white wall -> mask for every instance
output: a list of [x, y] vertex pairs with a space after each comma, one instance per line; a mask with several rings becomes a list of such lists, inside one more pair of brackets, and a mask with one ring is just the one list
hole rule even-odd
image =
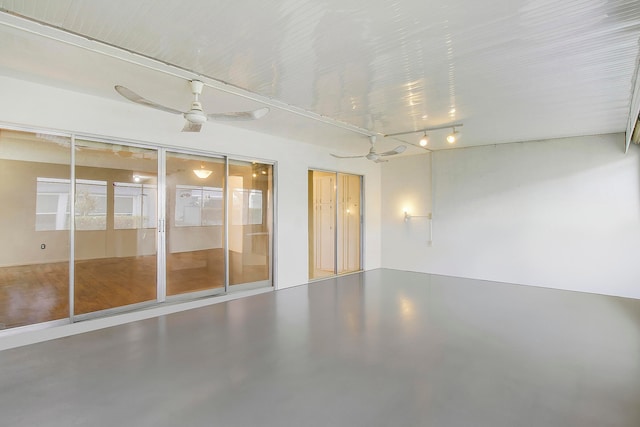
[[[624, 155], [624, 135], [616, 134], [450, 150], [415, 157], [395, 159], [383, 165], [382, 251], [383, 267], [629, 297], [640, 298], [640, 269], [637, 261], [640, 254], [640, 147], [632, 146], [628, 154]], [[433, 211], [433, 242], [430, 247], [426, 241], [427, 221], [416, 218], [404, 223], [402, 210], [406, 205], [415, 216]], [[433, 165], [433, 188], [431, 188], [431, 160]]]
[[277, 221], [276, 288], [284, 288], [308, 282], [307, 172], [310, 167], [365, 175], [365, 204], [364, 269], [380, 268], [380, 165], [360, 159], [352, 160], [337, 160], [320, 147], [215, 123], [207, 123], [200, 134], [178, 132], [183, 123], [183, 118], [124, 102], [110, 100], [0, 76], [0, 91], [2, 98], [0, 105], [0, 123], [37, 127], [127, 139], [164, 146], [181, 147], [225, 154], [258, 158], [277, 162], [278, 217]]

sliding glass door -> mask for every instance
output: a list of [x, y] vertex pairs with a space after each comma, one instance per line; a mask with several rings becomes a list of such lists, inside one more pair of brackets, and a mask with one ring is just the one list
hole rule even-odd
[[156, 150], [83, 140], [75, 140], [75, 149], [74, 282], [74, 314], [79, 315], [141, 303], [155, 301], [157, 297], [157, 246], [157, 182], [158, 156]]
[[250, 288], [272, 286], [272, 252], [274, 213], [274, 164], [237, 160], [201, 153], [180, 152], [147, 145], [0, 128], [0, 230], [3, 240], [0, 250], [0, 330], [54, 321], [67, 322], [101, 316], [161, 303], [168, 299], [187, 299]]
[[224, 159], [192, 154], [186, 154], [167, 152], [166, 162], [166, 296], [197, 292], [223, 292], [225, 288], [225, 257], [224, 248], [225, 212], [224, 199], [226, 168]]
[[0, 330], [69, 318], [69, 276], [71, 179], [70, 181], [71, 143], [70, 137], [0, 129], [0, 235], [3, 239], [0, 248]]
[[317, 279], [361, 270], [361, 220], [362, 216], [361, 207], [361, 177], [356, 175], [322, 171], [310, 170], [308, 176], [309, 199], [308, 203], [309, 221], [309, 279]]
[[255, 162], [229, 161], [228, 210], [229, 214], [228, 237], [229, 285], [262, 286], [269, 283], [271, 278], [271, 251], [273, 212], [273, 165]]

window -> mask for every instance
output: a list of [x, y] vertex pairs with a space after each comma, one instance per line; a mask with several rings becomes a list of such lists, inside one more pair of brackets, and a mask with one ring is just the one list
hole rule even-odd
[[191, 226], [222, 225], [224, 216], [223, 207], [223, 188], [190, 186], [186, 185], [176, 185], [176, 192], [175, 215], [175, 226]]
[[107, 190], [106, 181], [90, 180], [77, 179], [76, 184], [75, 224], [77, 230], [106, 230], [106, 205]]
[[114, 182], [114, 229], [128, 229], [155, 228], [156, 220], [156, 202], [157, 187], [154, 185], [147, 185], [140, 183], [134, 183]]
[[232, 224], [235, 225], [261, 225], [263, 222], [262, 208], [263, 204], [262, 197], [262, 191], [253, 189], [233, 188], [233, 201]]
[[69, 200], [70, 190], [70, 180], [66, 179], [61, 179], [41, 177], [37, 177], [36, 206], [36, 218], [35, 231], [69, 230], [70, 206]]
[[[114, 182], [114, 229], [123, 229], [155, 228], [156, 221], [157, 189], [156, 185]], [[44, 177], [37, 177], [36, 213], [35, 231], [69, 230], [70, 206], [70, 180]], [[77, 180], [76, 191], [76, 229], [81, 230], [106, 230], [106, 211], [107, 185], [106, 181]]]

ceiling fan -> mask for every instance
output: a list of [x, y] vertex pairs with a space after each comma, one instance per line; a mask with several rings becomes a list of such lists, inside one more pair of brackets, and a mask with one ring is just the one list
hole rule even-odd
[[380, 153], [376, 152], [375, 147], [376, 136], [369, 136], [371, 147], [368, 153], [364, 155], [344, 156], [338, 155], [331, 153], [332, 156], [338, 158], [365, 158], [374, 162], [379, 163], [389, 161], [382, 158], [399, 154], [406, 150], [406, 146], [401, 145], [392, 150]]
[[170, 113], [183, 115], [186, 120], [185, 125], [182, 130], [184, 132], [199, 132], [203, 124], [208, 120], [225, 121], [243, 121], [261, 119], [271, 110], [267, 107], [265, 107], [250, 111], [219, 113], [207, 114], [203, 111], [202, 106], [199, 100], [204, 85], [201, 81], [193, 80], [190, 83], [194, 99], [189, 110], [183, 112], [172, 108], [161, 105], [146, 99], [127, 88], [120, 85], [115, 85], [115, 90], [123, 97], [135, 103]]

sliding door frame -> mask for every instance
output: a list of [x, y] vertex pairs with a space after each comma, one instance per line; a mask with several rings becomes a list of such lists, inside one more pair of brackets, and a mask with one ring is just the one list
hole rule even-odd
[[[25, 126], [0, 122], [1, 129], [69, 138], [70, 155], [69, 159], [70, 181], [69, 196], [70, 200], [69, 213], [69, 267], [68, 300], [69, 310], [68, 317], [49, 321], [24, 325], [1, 331], [0, 335], [17, 333], [21, 331], [37, 330], [49, 327], [74, 323], [80, 321], [156, 306], [168, 301], [193, 300], [197, 298], [219, 295], [242, 290], [247, 285], [246, 289], [255, 289], [257, 284], [276, 289], [277, 265], [274, 255], [276, 253], [278, 212], [278, 165], [276, 161], [245, 156], [241, 156], [151, 143], [128, 139], [38, 127]], [[75, 227], [76, 171], [76, 140], [80, 140], [152, 150], [157, 153], [157, 158], [156, 257], [156, 298], [152, 300], [80, 314], [75, 314], [76, 226]], [[167, 193], [166, 163], [167, 152], [196, 155], [224, 160], [225, 166], [224, 197], [224, 289], [220, 292], [202, 291], [171, 296], [167, 297], [166, 268]], [[229, 286], [229, 256], [228, 252], [229, 238], [229, 204], [227, 199], [229, 188], [228, 184], [229, 162], [234, 160], [252, 163], [255, 162], [271, 166], [272, 170], [272, 180], [268, 203], [271, 210], [268, 241], [268, 279], [264, 281]]]
[[[69, 303], [70, 309], [70, 323], [98, 318], [151, 307], [155, 306], [165, 301], [165, 295], [160, 293], [164, 288], [164, 280], [161, 276], [160, 266], [164, 266], [164, 260], [160, 245], [164, 240], [164, 233], [159, 232], [164, 225], [164, 221], [160, 221], [161, 206], [164, 202], [165, 194], [161, 192], [161, 170], [165, 170], [162, 155], [163, 147], [143, 142], [78, 133], [70, 133], [71, 141], [71, 168], [70, 239], [70, 254], [69, 289], [70, 299]], [[76, 143], [78, 139], [86, 141], [113, 145], [117, 145], [154, 151], [157, 155], [156, 160], [157, 164], [156, 171], [157, 175], [156, 192], [156, 252], [156, 299], [79, 314], [74, 314], [75, 304], [75, 251], [76, 229], [75, 225], [76, 179]], [[163, 183], [166, 177], [162, 176]]]
[[[277, 186], [277, 162], [258, 158], [241, 156], [183, 148], [171, 147], [159, 147], [161, 153], [159, 157], [163, 159], [164, 174], [163, 179], [163, 194], [162, 229], [161, 233], [163, 242], [166, 245], [166, 199], [167, 195], [166, 178], [166, 160], [167, 152], [206, 157], [214, 159], [224, 159], [225, 176], [223, 189], [224, 209], [223, 230], [224, 270], [223, 289], [204, 290], [168, 296], [166, 294], [166, 282], [164, 290], [164, 301], [176, 302], [229, 294], [238, 291], [249, 290], [257, 288], [275, 287], [275, 274], [276, 264], [273, 257], [277, 218], [276, 208], [277, 204], [276, 190]], [[228, 199], [229, 195], [229, 164], [233, 161], [264, 164], [272, 167], [272, 190], [273, 196], [270, 202], [272, 214], [268, 245], [269, 263], [269, 275], [266, 281], [230, 285], [229, 236], [230, 216]], [[166, 246], [162, 250], [164, 258], [163, 270], [158, 271], [164, 273], [163, 281], [166, 279]], [[162, 213], [158, 212], [159, 218]], [[161, 204], [159, 195], [159, 205]]]

